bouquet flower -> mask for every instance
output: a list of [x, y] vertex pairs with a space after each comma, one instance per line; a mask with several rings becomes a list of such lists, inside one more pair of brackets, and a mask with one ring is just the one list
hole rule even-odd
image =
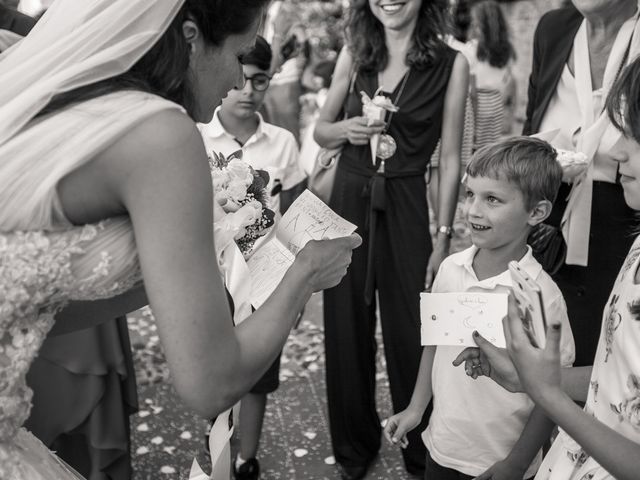
[[209, 158], [211, 168], [214, 196], [214, 207], [217, 213], [214, 229], [217, 248], [221, 251], [228, 245], [229, 241], [234, 240], [245, 258], [249, 257], [257, 239], [265, 235], [274, 223], [275, 214], [270, 208], [268, 195], [266, 189], [269, 179], [268, 172], [261, 170], [255, 170], [245, 161], [240, 158], [242, 152], [234, 154], [227, 159], [223, 155], [212, 152], [213, 156]]

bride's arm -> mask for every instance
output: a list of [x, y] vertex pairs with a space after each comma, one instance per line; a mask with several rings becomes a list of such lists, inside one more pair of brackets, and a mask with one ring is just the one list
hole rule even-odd
[[147, 294], [152, 308], [176, 388], [185, 402], [204, 416], [211, 417], [233, 404], [248, 391], [276, 357], [298, 315], [312, 292], [336, 285], [345, 273], [351, 257], [351, 249], [360, 243], [358, 237], [310, 243], [299, 255], [282, 282], [268, 301], [238, 328], [234, 329], [222, 279], [217, 266], [212, 233], [212, 188], [210, 172], [201, 138], [193, 122], [179, 112], [164, 112], [141, 124], [101, 156], [100, 162], [107, 166], [103, 180], [126, 209], [132, 221]]

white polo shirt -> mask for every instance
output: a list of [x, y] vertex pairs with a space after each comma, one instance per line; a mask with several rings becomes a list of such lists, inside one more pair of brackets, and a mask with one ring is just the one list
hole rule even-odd
[[[432, 372], [432, 381], [434, 408], [427, 428], [421, 436], [433, 459], [439, 464], [471, 476], [478, 476], [495, 463], [504, 459], [518, 440], [535, 404], [526, 394], [508, 392], [487, 377], [480, 377], [475, 380], [467, 376], [463, 367], [453, 367], [452, 362], [463, 349], [459, 347], [437, 346]], [[470, 291], [493, 292], [507, 292], [512, 283], [508, 271], [479, 282], [471, 264], [479, 248], [473, 246], [463, 251], [449, 256], [442, 262], [432, 288], [432, 292], [461, 292]], [[571, 366], [575, 357], [575, 346], [562, 294], [556, 284], [535, 259], [529, 246], [528, 251], [518, 263], [541, 288], [546, 318], [562, 322], [561, 359], [564, 366]], [[523, 478], [534, 476], [541, 462], [541, 451], [536, 457]]]
[[[219, 107], [209, 124], [198, 124], [208, 154], [214, 151], [227, 156], [239, 150], [243, 152], [242, 156], [253, 168], [267, 171], [270, 177], [270, 181], [266, 191], [271, 192], [274, 186], [280, 183], [283, 190], [288, 190], [303, 180], [306, 176], [299, 163], [299, 151], [294, 136], [288, 131], [280, 127], [265, 122], [260, 114], [256, 113], [258, 117], [258, 126], [255, 133], [243, 145], [232, 135], [224, 129], [219, 119]], [[279, 193], [271, 197], [271, 206], [278, 213], [280, 204]]]

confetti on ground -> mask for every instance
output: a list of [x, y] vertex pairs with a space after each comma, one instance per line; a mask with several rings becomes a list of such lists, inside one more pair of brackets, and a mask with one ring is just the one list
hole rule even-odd
[[335, 465], [336, 461], [334, 456], [329, 456], [324, 459], [324, 463], [328, 465]]
[[181, 433], [180, 436], [181, 439], [189, 440], [192, 438], [192, 434], [188, 431], [185, 431]]
[[163, 438], [159, 436], [158, 436], [151, 439], [151, 443], [156, 444], [154, 445], [159, 445], [163, 443]]
[[137, 430], [140, 432], [145, 432], [149, 431], [149, 427], [148, 424], [144, 423], [143, 423], [139, 425], [138, 424]]
[[138, 416], [141, 418], [144, 418], [151, 414], [150, 413], [150, 412], [146, 410], [142, 410], [138, 412]]
[[294, 455], [299, 458], [306, 456], [309, 453], [307, 449], [300, 448], [295, 450], [294, 451]]
[[303, 432], [303, 436], [311, 440], [315, 439], [317, 435], [317, 433], [309, 431], [305, 432]]
[[141, 455], [147, 454], [149, 451], [150, 450], [146, 447], [142, 446], [136, 449], [136, 454]]
[[160, 472], [164, 474], [174, 474], [176, 473], [176, 469], [174, 467], [170, 466], [163, 466], [162, 468], [161, 466]]

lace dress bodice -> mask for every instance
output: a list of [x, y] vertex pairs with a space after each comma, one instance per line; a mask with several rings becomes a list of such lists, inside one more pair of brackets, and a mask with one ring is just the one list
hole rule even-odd
[[53, 322], [54, 313], [70, 300], [91, 300], [113, 297], [128, 290], [141, 280], [132, 228], [128, 218], [123, 217], [81, 227], [71, 227], [57, 231], [35, 231], [0, 234], [0, 478], [21, 478], [3, 470], [7, 465], [11, 468], [12, 459], [19, 458], [11, 447], [12, 440], [29, 414], [31, 393], [25, 382], [26, 374]]

